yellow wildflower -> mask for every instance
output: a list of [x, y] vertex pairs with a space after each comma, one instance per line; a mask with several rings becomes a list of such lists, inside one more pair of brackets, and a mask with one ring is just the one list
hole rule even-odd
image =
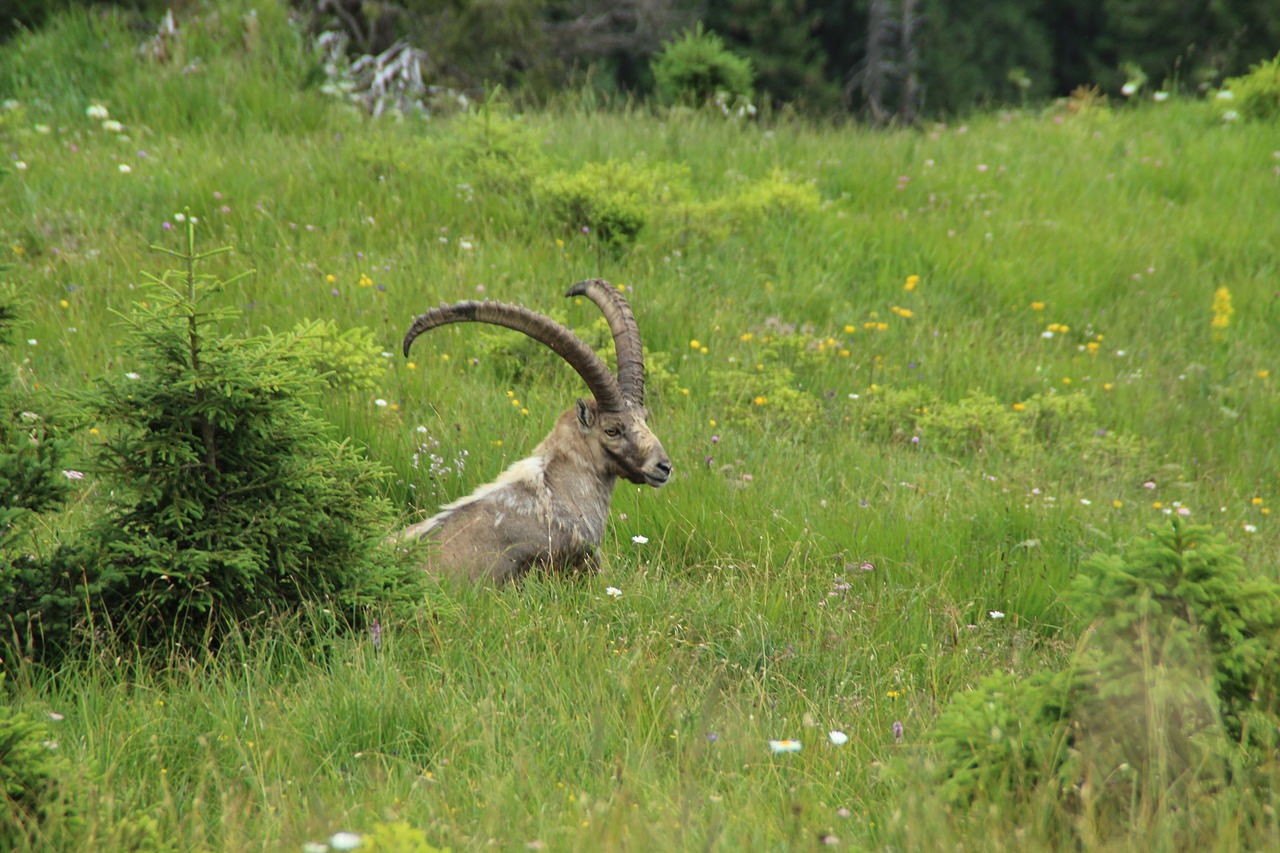
[[1233, 311], [1230, 290], [1223, 285], [1215, 291], [1212, 306], [1213, 317], [1211, 323], [1211, 327], [1216, 330], [1228, 328]]

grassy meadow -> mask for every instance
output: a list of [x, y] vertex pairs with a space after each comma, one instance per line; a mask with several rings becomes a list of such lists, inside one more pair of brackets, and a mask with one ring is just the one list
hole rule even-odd
[[[371, 120], [306, 86], [309, 55], [276, 6], [232, 3], [188, 26], [168, 65], [137, 58], [138, 33], [114, 18], [70, 18], [0, 49], [3, 154], [0, 243], [27, 310], [12, 356], [23, 384], [51, 396], [136, 367], [113, 315], [140, 299], [142, 280], [173, 265], [149, 245], [180, 248], [181, 215], [195, 217], [198, 248], [235, 247], [204, 268], [225, 278], [252, 268], [221, 297], [242, 313], [222, 331], [249, 335], [318, 319], [374, 336], [375, 390], [331, 390], [322, 402], [334, 429], [388, 469], [386, 489], [410, 522], [487, 481], [528, 452], [584, 387], [555, 355], [473, 325], [446, 327], [421, 338], [405, 360], [399, 343], [413, 316], [440, 302], [485, 297], [524, 304], [584, 328], [598, 322], [594, 307], [562, 299], [572, 282], [599, 275], [627, 288], [649, 355], [650, 420], [677, 468], [666, 489], [619, 485], [597, 577], [531, 577], [511, 589], [435, 586], [414, 618], [385, 618], [379, 649], [363, 634], [335, 638], [316, 656], [303, 618], [290, 631], [205, 660], [176, 659], [160, 669], [111, 656], [22, 672], [7, 684], [9, 702], [53, 722], [59, 749], [73, 756], [89, 798], [78, 824], [52, 828], [70, 849], [298, 850], [305, 843], [404, 820], [441, 848], [596, 850], [1051, 849], [1061, 840], [997, 813], [943, 811], [924, 778], [888, 769], [928, 759], [922, 736], [953, 696], [994, 672], [1032, 673], [1063, 667], [1084, 629], [1061, 595], [1088, 554], [1116, 551], [1177, 515], [1224, 531], [1254, 573], [1274, 578], [1280, 546], [1280, 395], [1280, 149], [1274, 125], [1223, 122], [1206, 102], [1063, 105], [879, 132], [776, 116], [757, 123], [571, 97], [546, 109]], [[539, 179], [611, 161], [654, 178], [636, 239], [618, 246], [562, 220]], [[1280, 837], [1271, 806], [1256, 814], [1218, 805], [1201, 818], [1221, 850], [1248, 849]], [[529, 141], [534, 183], [503, 182], [486, 158], [500, 131]], [[1176, 849], [1186, 839], [1160, 833], [1158, 815], [1122, 836], [1083, 842], [1088, 849]], [[66, 515], [42, 520], [50, 547], [105, 500], [89, 471]], [[780, 738], [802, 742], [797, 753], [770, 752]], [[120, 128], [85, 114], [97, 103]]]

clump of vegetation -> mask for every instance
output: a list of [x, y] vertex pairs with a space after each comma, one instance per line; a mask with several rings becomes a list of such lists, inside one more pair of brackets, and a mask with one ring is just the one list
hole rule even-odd
[[225, 283], [195, 274], [195, 264], [218, 252], [195, 254], [193, 224], [188, 225], [186, 252], [173, 252], [186, 266], [152, 281], [147, 300], [123, 318], [130, 348], [138, 360], [137, 370], [101, 377], [95, 387], [74, 394], [84, 420], [101, 428], [103, 439], [91, 452], [90, 468], [101, 477], [113, 497], [105, 511], [56, 553], [45, 575], [28, 577], [18, 595], [21, 617], [46, 648], [61, 649], [88, 630], [105, 631], [141, 645], [171, 644], [186, 648], [206, 645], [228, 628], [311, 603], [351, 618], [392, 590], [411, 587], [416, 575], [380, 544], [395, 515], [380, 493], [384, 474], [346, 443], [336, 441], [312, 409], [320, 383], [297, 336], [217, 337], [212, 328], [234, 312], [210, 306], [209, 300]]
[[[46, 723], [35, 720], [28, 714], [12, 708], [6, 703], [0, 703], [0, 847], [7, 850], [27, 849], [40, 834], [41, 828], [55, 813], [64, 828], [74, 823], [74, 816], [67, 807], [67, 785], [75, 775], [70, 762], [64, 755]], [[4, 673], [0, 672], [0, 691], [4, 691]]]
[[654, 59], [651, 66], [657, 92], [664, 101], [689, 106], [700, 106], [712, 101], [719, 95], [725, 95], [729, 98], [750, 98], [754, 82], [754, 72], [750, 61], [729, 51], [718, 34], [704, 30], [701, 22], [692, 30], [686, 30], [680, 38], [664, 43], [663, 49]]
[[1265, 60], [1251, 67], [1249, 74], [1225, 80], [1225, 89], [1233, 94], [1240, 115], [1247, 118], [1263, 121], [1280, 121], [1280, 54], [1270, 60]]
[[[1121, 555], [1097, 555], [1084, 564], [1068, 598], [1089, 627], [1073, 668], [1020, 680], [1002, 673], [955, 697], [929, 735], [936, 754], [934, 778], [946, 803], [967, 808], [1023, 810], [1044, 793], [1056, 804], [1058, 833], [1081, 832], [1096, 838], [1133, 830], [1160, 814], [1184, 841], [1194, 841], [1198, 830], [1194, 817], [1219, 798], [1239, 795], [1232, 782], [1265, 773], [1280, 731], [1280, 697], [1274, 685], [1280, 670], [1280, 583], [1248, 574], [1234, 549], [1207, 527], [1185, 525], [1177, 518]], [[1261, 807], [1246, 797], [1239, 808]]]
[[524, 117], [514, 114], [498, 92], [477, 111], [457, 117], [454, 133], [450, 136], [448, 155], [458, 172], [480, 187], [503, 193], [527, 194], [534, 180], [546, 170], [546, 159], [539, 137]]
[[291, 333], [296, 340], [298, 356], [301, 362], [319, 377], [328, 388], [349, 392], [369, 392], [375, 390], [386, 373], [386, 364], [372, 332], [365, 327], [355, 327], [340, 331], [333, 320], [300, 322]]
[[404, 821], [380, 823], [367, 833], [361, 836], [360, 849], [367, 850], [371, 853], [447, 853], [447, 851], [431, 844], [426, 833]]
[[1095, 627], [1099, 669], [1108, 674], [1105, 693], [1138, 697], [1150, 690], [1151, 670], [1207, 672], [1213, 690], [1212, 716], [1200, 722], [1207, 727], [1220, 722], [1232, 742], [1271, 747], [1275, 746], [1280, 698], [1276, 683], [1280, 672], [1280, 583], [1248, 572], [1235, 549], [1205, 527], [1176, 524], [1156, 531], [1152, 538], [1136, 542], [1125, 555], [1096, 555], [1077, 579], [1071, 594], [1078, 613]]
[[757, 362], [726, 369], [711, 370], [715, 390], [713, 399], [719, 404], [727, 422], [748, 425], [785, 424], [796, 426], [813, 423], [822, 411], [822, 397], [811, 384], [810, 379], [838, 352], [828, 341], [816, 335], [812, 328], [769, 318], [762, 327]]
[[602, 242], [618, 246], [631, 243], [657, 210], [683, 198], [686, 192], [687, 167], [664, 163], [652, 166], [639, 162], [608, 161], [603, 163], [588, 163], [575, 173], [558, 172], [536, 181], [536, 195], [549, 210], [554, 221], [567, 231], [594, 235]]
[[942, 400], [932, 389], [922, 386], [883, 388], [869, 398], [862, 416], [862, 427], [869, 437], [880, 442], [908, 443], [918, 441], [921, 448], [959, 455], [1000, 453], [1016, 459], [1047, 448], [1058, 448], [1074, 454], [1130, 457], [1138, 451], [1137, 443], [1100, 426], [1096, 409], [1085, 394], [1040, 393], [1011, 406], [977, 390], [954, 402]]
[[775, 168], [766, 176], [748, 184], [735, 193], [704, 202], [696, 201], [687, 203], [680, 212], [680, 227], [687, 235], [710, 240], [722, 240], [739, 228], [746, 226], [758, 226], [771, 217], [791, 217], [795, 220], [813, 213], [820, 208], [822, 199], [814, 181], [802, 179], [784, 170]]
[[[12, 341], [12, 326], [19, 315], [13, 287], [0, 287], [0, 613], [13, 614], [17, 605], [15, 594], [19, 576], [39, 571], [40, 561], [37, 556], [31, 523], [36, 515], [57, 510], [69, 494], [71, 478], [80, 474], [63, 468], [66, 445], [55, 420], [37, 404], [32, 395], [17, 385], [18, 368], [8, 357], [8, 348]], [[0, 629], [6, 633], [12, 628], [7, 619]]]

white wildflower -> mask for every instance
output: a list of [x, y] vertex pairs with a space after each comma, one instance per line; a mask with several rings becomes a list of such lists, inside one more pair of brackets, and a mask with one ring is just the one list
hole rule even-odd
[[339, 851], [346, 851], [353, 850], [360, 846], [362, 842], [361, 836], [355, 833], [347, 832], [337, 832], [329, 840], [329, 845], [331, 849]]

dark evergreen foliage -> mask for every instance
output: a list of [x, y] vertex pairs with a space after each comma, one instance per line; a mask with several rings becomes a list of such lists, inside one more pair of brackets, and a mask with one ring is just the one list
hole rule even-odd
[[[1224, 537], [1203, 526], [1185, 525], [1178, 518], [1132, 544], [1123, 555], [1103, 553], [1085, 562], [1068, 599], [1086, 626], [1085, 639], [1070, 667], [1020, 680], [1004, 672], [993, 676], [974, 689], [957, 694], [933, 726], [930, 738], [936, 760], [933, 769], [940, 793], [949, 804], [980, 812], [991, 806], [1026, 810], [1042, 794], [1063, 807], [1061, 830], [1069, 835], [1075, 816], [1088, 812], [1098, 829], [1123, 826], [1150, 803], [1175, 794], [1189, 801], [1212, 797], [1265, 771], [1280, 738], [1280, 696], [1274, 687], [1280, 671], [1280, 583], [1250, 573]], [[1196, 827], [1194, 819], [1172, 831], [1179, 837], [1193, 839]]]
[[195, 276], [194, 236], [181, 254], [187, 269], [154, 280], [147, 298], [123, 318], [128, 342], [141, 364], [136, 373], [100, 377], [95, 387], [74, 396], [84, 419], [102, 427], [103, 439], [91, 452], [90, 467], [110, 496], [109, 505], [54, 555], [50, 566], [26, 571], [16, 578], [15, 620], [37, 656], [62, 649], [87, 633], [119, 637], [142, 646], [171, 644], [187, 648], [208, 645], [226, 629], [313, 603], [351, 621], [392, 591], [411, 592], [421, 576], [381, 543], [394, 523], [394, 511], [381, 495], [382, 472], [347, 444], [331, 439], [331, 429], [312, 411], [319, 379], [298, 352], [298, 338], [284, 334], [246, 339], [215, 335], [213, 326], [230, 312], [208, 306], [220, 283]]
[[65, 440], [61, 437], [56, 419], [51, 418], [43, 403], [21, 388], [16, 380], [18, 367], [7, 358], [7, 348], [12, 339], [12, 327], [19, 313], [13, 287], [0, 287], [0, 638], [11, 632], [12, 626], [6, 618], [16, 607], [15, 588], [20, 573], [37, 571], [42, 564], [34, 551], [31, 535], [31, 522], [36, 514], [56, 510], [68, 496], [70, 481], [64, 471]]

